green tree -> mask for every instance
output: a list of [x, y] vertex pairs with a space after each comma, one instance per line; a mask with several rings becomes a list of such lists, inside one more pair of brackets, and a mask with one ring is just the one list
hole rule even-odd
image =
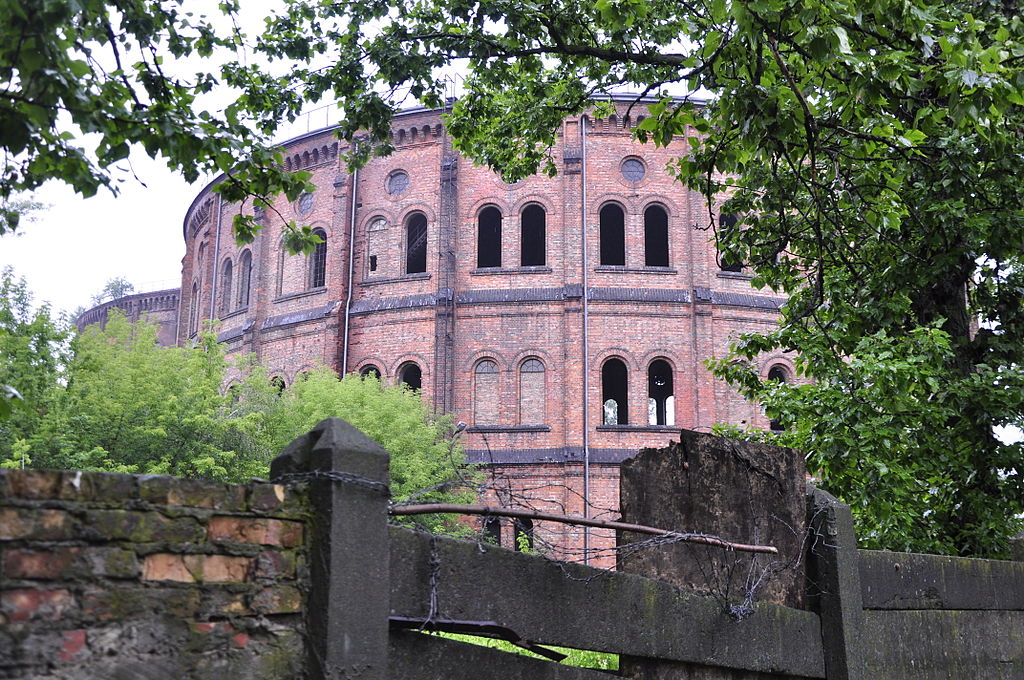
[[15, 279], [13, 271], [9, 266], [0, 271], [0, 384], [0, 460], [11, 458], [14, 444], [35, 430], [41, 420], [52, 406], [66, 357], [69, 329], [63, 318], [54, 319], [47, 304], [35, 307], [24, 279]]
[[[671, 165], [681, 182], [705, 195], [709, 207], [702, 228], [714, 236], [713, 207], [726, 196], [723, 211], [742, 216], [741, 227], [722, 237], [723, 258], [752, 266], [755, 284], [790, 294], [778, 332], [742, 338], [715, 370], [750, 397], [766, 402], [772, 416], [790, 425], [783, 440], [805, 449], [823, 484], [852, 505], [869, 545], [991, 555], [1003, 554], [1024, 505], [1024, 472], [1019, 449], [993, 438], [992, 426], [1022, 423], [1024, 288], [1020, 267], [1024, 188], [1015, 175], [1024, 151], [1024, 26], [1015, 3], [976, 0], [972, 2], [815, 0], [715, 0], [699, 4], [640, 0], [533, 3], [382, 0], [374, 3], [293, 3], [271, 20], [259, 48], [269, 56], [301, 62], [283, 77], [256, 76], [249, 94], [272, 89], [294, 99], [335, 93], [345, 113], [344, 134], [366, 128], [369, 141], [386, 148], [394, 92], [407, 91], [431, 107], [444, 103], [440, 71], [457, 62], [466, 67], [465, 91], [446, 121], [457, 148], [512, 180], [555, 165], [549, 154], [564, 115], [584, 111], [595, 96], [627, 86], [658, 96], [672, 82], [710, 93], [706, 106], [664, 96], [648, 110], [637, 136], [660, 145], [684, 135], [692, 151]], [[800, 350], [800, 374], [814, 385], [787, 387], [761, 382], [743, 361], [781, 350]]]
[[108, 301], [116, 300], [120, 298], [135, 292], [134, 285], [126, 279], [122, 277], [115, 277], [108, 280], [103, 289], [92, 297], [92, 304], [98, 305]]

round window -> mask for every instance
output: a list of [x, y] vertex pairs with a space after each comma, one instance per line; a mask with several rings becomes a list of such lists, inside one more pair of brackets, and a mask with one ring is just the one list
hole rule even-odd
[[307, 214], [312, 210], [313, 204], [313, 194], [305, 193], [299, 197], [297, 204], [298, 210], [300, 214]]
[[400, 170], [389, 175], [387, 182], [387, 190], [390, 195], [395, 196], [402, 194], [408, 189], [409, 183], [409, 177], [406, 172]]
[[621, 164], [621, 174], [627, 181], [634, 182], [638, 182], [644, 178], [646, 171], [644, 164], [641, 160], [634, 158], [628, 158]]

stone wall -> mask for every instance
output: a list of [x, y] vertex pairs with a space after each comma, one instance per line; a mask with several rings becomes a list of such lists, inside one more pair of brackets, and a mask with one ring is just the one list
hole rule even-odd
[[304, 661], [302, 603], [309, 584], [306, 565], [306, 505], [302, 491], [273, 484], [238, 486], [158, 476], [135, 476], [86, 472], [0, 470], [0, 677], [67, 678], [291, 678], [300, 676]]

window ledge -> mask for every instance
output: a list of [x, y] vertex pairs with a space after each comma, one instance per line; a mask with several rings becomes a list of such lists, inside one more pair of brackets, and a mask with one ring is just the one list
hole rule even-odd
[[487, 425], [475, 425], [467, 428], [466, 432], [495, 433], [537, 432], [551, 432], [551, 427], [547, 425], [525, 425], [509, 426]]
[[272, 303], [277, 303], [299, 298], [310, 296], [326, 292], [327, 290], [326, 286], [323, 286], [314, 288], [290, 294], [280, 296], [272, 300]]
[[632, 267], [616, 265], [601, 265], [595, 268], [594, 272], [623, 273], [660, 274], [674, 275], [678, 273], [677, 269], [670, 267]]
[[716, 273], [717, 278], [737, 279], [742, 280], [749, 280], [753, 278], [754, 275], [743, 272], [739, 272], [725, 271], [723, 270]]
[[471, 270], [470, 274], [474, 276], [510, 274], [537, 274], [552, 273], [552, 268], [548, 266], [523, 266], [521, 267], [499, 267], [477, 268]]
[[615, 425], [599, 425], [596, 427], [597, 431], [608, 432], [659, 432], [674, 433], [678, 432], [683, 428], [673, 425], [627, 425], [617, 424]]
[[420, 273], [408, 274], [394, 277], [366, 278], [358, 284], [361, 286], [366, 286], [404, 282], [409, 281], [428, 280], [432, 277], [429, 273], [424, 272]]
[[226, 314], [221, 315], [219, 318], [221, 321], [229, 319], [245, 314], [248, 310], [248, 305], [234, 310]]

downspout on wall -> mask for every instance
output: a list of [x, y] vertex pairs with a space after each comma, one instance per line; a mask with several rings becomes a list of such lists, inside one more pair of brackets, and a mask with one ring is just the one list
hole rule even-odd
[[357, 193], [358, 181], [358, 168], [351, 173], [350, 231], [349, 238], [348, 271], [346, 289], [346, 298], [344, 314], [341, 369], [342, 378], [347, 373], [349, 348], [350, 312], [353, 294], [354, 264], [354, 240], [356, 224]]
[[[587, 204], [587, 115], [582, 115], [581, 120], [581, 211], [582, 233], [582, 286], [583, 290], [582, 301], [583, 325], [582, 341], [583, 391], [582, 417], [583, 475], [583, 517], [590, 518], [590, 466], [589, 433], [589, 298]], [[583, 564], [589, 564], [590, 543], [589, 529], [583, 526]]]

